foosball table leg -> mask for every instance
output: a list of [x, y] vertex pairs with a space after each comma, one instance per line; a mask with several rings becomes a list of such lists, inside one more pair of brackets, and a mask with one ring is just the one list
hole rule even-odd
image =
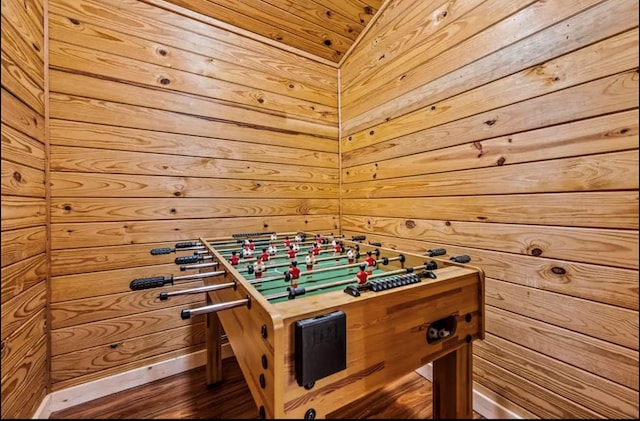
[[[211, 386], [219, 383], [222, 379], [222, 328], [216, 311], [205, 315], [206, 324], [205, 327], [205, 337], [207, 354], [206, 373], [206, 378], [207, 386]], [[207, 293], [207, 305], [212, 304], [211, 300]]]
[[473, 419], [473, 414], [472, 402], [473, 384], [472, 354], [472, 344], [471, 342], [433, 361], [433, 419]]

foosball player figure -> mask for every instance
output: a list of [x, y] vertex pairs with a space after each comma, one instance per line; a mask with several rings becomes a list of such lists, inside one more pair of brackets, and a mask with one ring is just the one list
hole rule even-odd
[[229, 262], [230, 262], [232, 266], [238, 266], [240, 258], [238, 255], [237, 251], [232, 251], [231, 255], [229, 258]]
[[312, 249], [311, 248], [308, 252], [307, 256], [305, 257], [306, 269], [308, 271], [313, 270], [313, 267], [316, 262]]
[[300, 250], [300, 246], [297, 242], [293, 242], [292, 245], [293, 249], [297, 252]]
[[259, 257], [258, 257], [254, 266], [254, 271], [256, 280], [257, 279], [262, 278], [262, 275], [266, 270], [265, 264], [263, 260]]
[[296, 255], [296, 251], [294, 249], [293, 245], [289, 245], [289, 247], [287, 251], [286, 252], [287, 256], [292, 260], [295, 259]]
[[347, 254], [348, 264], [352, 264], [354, 263], [356, 254], [354, 246], [350, 246], [347, 252]]
[[291, 244], [291, 241], [290, 241], [288, 236], [286, 236], [284, 242], [284, 244], [283, 242], [285, 248], [289, 248]]
[[242, 257], [245, 259], [252, 257], [253, 253], [248, 244], [246, 244], [243, 249], [242, 253]]
[[369, 274], [366, 270], [368, 265], [366, 263], [362, 263], [358, 266], [359, 270], [355, 275], [359, 286], [364, 284], [367, 282]]
[[366, 256], [365, 261], [367, 264], [367, 271], [369, 275], [371, 275], [376, 264], [376, 259], [372, 256], [372, 252], [371, 251], [367, 251], [367, 258]]
[[[338, 256], [342, 253], [343, 249], [342, 248], [342, 244], [339, 242], [335, 242], [335, 243], [333, 246], [334, 251], [333, 254], [334, 256]], [[336, 259], [336, 261], [339, 261], [339, 259]]]
[[314, 244], [312, 250], [313, 254], [316, 256], [320, 254], [321, 250], [320, 246], [318, 244]]
[[258, 258], [264, 262], [267, 262], [270, 258], [270, 254], [268, 253], [267, 248], [263, 248], [262, 251], [262, 252]]
[[290, 265], [289, 269], [289, 273], [291, 282], [291, 287], [293, 288], [297, 288], [298, 284], [298, 280], [300, 276], [300, 270], [297, 266], [297, 261], [293, 260]]
[[294, 241], [298, 243], [301, 242], [302, 242], [302, 236], [301, 238], [300, 234], [296, 234], [295, 238], [294, 236]]
[[277, 239], [277, 235], [276, 233], [272, 233], [270, 236], [270, 240], [271, 242], [275, 242]]
[[255, 244], [254, 244], [252, 239], [248, 239], [247, 242], [248, 240], [248, 246], [251, 251], [253, 251], [255, 248]]
[[269, 245], [268, 250], [268, 252], [271, 256], [275, 256], [277, 252], [277, 247], [272, 241]]

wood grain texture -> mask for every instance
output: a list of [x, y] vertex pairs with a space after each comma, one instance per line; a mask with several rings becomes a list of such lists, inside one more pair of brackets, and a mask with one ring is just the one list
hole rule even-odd
[[[541, 43], [537, 48], [546, 48], [547, 59], [555, 56], [557, 49], [549, 56], [548, 45], [553, 45], [553, 41], [549, 39], [562, 25], [564, 34], [579, 35], [579, 30], [575, 32], [574, 27], [596, 31], [592, 40], [598, 40], [617, 33], [623, 28], [630, 29], [638, 24], [630, 15], [626, 21], [610, 17], [609, 26], [615, 22], [615, 27], [606, 29], [602, 21], [596, 29], [591, 23], [600, 17], [606, 20], [608, 15], [620, 15], [637, 11], [637, 4], [628, 1], [619, 3], [615, 12], [607, 6], [592, 10], [560, 24], [559, 22], [598, 2], [594, 0], [586, 1], [578, 0], [562, 4], [537, 2], [508, 17], [501, 11], [511, 12], [510, 7], [519, 5], [515, 3], [504, 4], [492, 13], [484, 14], [483, 19], [465, 27], [467, 31], [481, 30], [471, 38], [454, 45], [460, 39], [454, 36], [442, 43], [436, 48], [426, 43], [426, 49], [411, 49], [408, 56], [403, 55], [401, 60], [384, 65], [384, 70], [392, 74], [376, 73], [375, 80], [364, 83], [369, 97], [357, 104], [352, 104], [356, 99], [364, 96], [365, 92], [354, 87], [346, 94], [348, 103], [343, 101], [343, 118], [350, 120], [378, 104], [383, 104], [392, 99], [396, 101], [412, 96], [423, 101], [402, 110], [403, 114], [426, 106], [444, 98], [434, 96], [435, 92], [426, 92], [427, 83], [445, 76], [449, 78], [457, 72], [458, 84], [469, 79], [458, 77], [465, 63], [480, 61], [473, 66], [474, 72], [480, 71], [480, 78], [476, 77], [471, 86], [467, 84], [465, 91], [510, 74], [513, 69], [520, 70], [542, 62], [529, 60], [539, 58], [534, 52], [512, 51], [526, 46], [527, 50]], [[482, 60], [493, 62], [493, 79], [481, 78], [485, 71]], [[518, 68], [512, 57], [522, 55], [526, 65]], [[557, 26], [549, 31], [543, 30], [555, 23]], [[435, 34], [437, 42], [443, 34], [439, 31]], [[455, 94], [456, 90], [447, 89], [447, 95]], [[447, 84], [439, 83], [438, 93], [443, 88]], [[495, 51], [501, 51], [502, 55], [492, 56]], [[494, 17], [501, 21], [485, 21]], [[400, 114], [395, 114], [383, 116], [393, 118]], [[429, 103], [425, 101], [424, 95], [429, 95]], [[473, 11], [483, 13], [482, 7]], [[501, 63], [507, 57], [511, 57], [510, 61]], [[352, 133], [352, 129], [346, 128], [346, 133]], [[492, 23], [486, 30], [482, 30], [486, 25]], [[511, 37], [502, 37], [508, 32]], [[374, 112], [371, 116], [380, 116]], [[495, 65], [501, 66], [497, 71]]]
[[[50, 6], [50, 12], [64, 16], [78, 22], [69, 24], [77, 31], [82, 31], [83, 27], [81, 23], [88, 22], [102, 28], [113, 29], [126, 34], [152, 40], [159, 43], [217, 58], [227, 62], [234, 62], [242, 66], [259, 70], [264, 73], [283, 76], [329, 90], [337, 91], [337, 83], [335, 68], [265, 44], [222, 28], [176, 13], [167, 13], [167, 9], [149, 3], [132, 0], [120, 0], [113, 2], [99, 0], [79, 3], [72, 1], [59, 1]], [[184, 37], [185, 30], [189, 32], [189, 37]], [[114, 7], [119, 13], [111, 13]]]
[[1, 209], [2, 219], [2, 230], [25, 228], [37, 226], [41, 225], [45, 225], [45, 219], [47, 212], [47, 207], [44, 199], [37, 198], [7, 197], [3, 196]]
[[1, 172], [1, 191], [3, 195], [35, 197], [43, 198], [45, 195], [45, 183], [44, 185], [45, 176], [44, 169], [36, 169], [17, 163], [6, 161], [3, 158]]
[[337, 2], [323, 0], [312, 2], [308, 1], [294, 7], [296, 3], [289, 0], [251, 0], [247, 1], [229, 0], [201, 0], [195, 1], [169, 0], [175, 4], [221, 21], [236, 27], [245, 29], [288, 46], [337, 63], [351, 46], [364, 26], [380, 7], [379, 2], [353, 0], [343, 1], [344, 5], [339, 10], [334, 6]]
[[[527, 378], [534, 378], [537, 383], [554, 393], [566, 397], [573, 402], [597, 413], [597, 417], [618, 418], [635, 418], [638, 412], [638, 401], [637, 394], [632, 390], [588, 372], [559, 361], [488, 333], [484, 341], [478, 342], [474, 350], [476, 358], [480, 358], [508, 371], [523, 370], [530, 374]], [[557, 372], [562, 372], [563, 376], [558, 376]]]
[[[486, 304], [541, 321], [555, 325], [561, 325], [565, 328], [591, 336], [632, 349], [638, 350], [638, 312], [586, 300], [574, 299], [571, 306], [564, 306], [565, 295], [559, 294], [497, 280], [487, 277], [485, 294]], [[558, 312], [558, 308], [563, 308], [563, 312]]]
[[51, 366], [51, 378], [54, 383], [66, 380], [111, 368], [121, 369], [124, 364], [138, 361], [144, 358], [187, 348], [203, 343], [204, 335], [202, 324], [194, 324], [130, 339], [126, 339], [113, 345], [94, 346], [86, 349], [52, 357]]
[[[88, 223], [63, 225], [57, 224], [52, 227], [55, 232], [55, 239], [52, 238], [52, 250], [85, 247], [96, 247], [139, 244], [172, 239], [176, 242], [197, 238], [198, 235], [219, 233], [222, 226], [237, 227], [233, 232], [257, 232], [266, 226], [289, 226], [297, 223], [309, 227], [320, 227], [330, 230], [335, 230], [338, 218], [337, 214], [321, 213], [317, 215], [308, 215], [258, 216], [235, 218], [213, 218], [186, 220], [181, 219], [169, 220]], [[252, 231], [248, 231], [248, 225], [258, 228]]]
[[2, 370], [1, 414], [3, 419], [26, 419], [32, 417], [47, 393], [48, 383], [46, 312], [46, 289], [48, 258], [46, 251], [46, 220], [47, 208], [45, 188], [45, 70], [44, 7], [41, 0], [3, 0], [1, 24], [2, 40], [1, 68], [2, 78], [1, 100], [2, 106], [1, 150], [2, 160], [1, 188], [2, 240], [1, 286], [2, 296]]
[[[365, 224], [353, 226], [358, 228], [354, 231], [346, 230], [344, 235], [367, 235], [367, 241], [378, 242], [389, 248], [406, 250], [427, 255], [428, 250], [444, 248], [447, 256], [469, 255], [473, 264], [483, 268], [487, 277], [498, 279], [543, 290], [557, 292], [570, 297], [578, 297], [635, 310], [639, 310], [638, 289], [638, 271], [614, 268], [606, 265], [606, 261], [595, 259], [587, 263], [576, 262], [523, 254], [506, 251], [493, 251], [482, 245], [475, 245], [470, 242], [459, 245], [444, 239], [431, 238], [428, 234], [406, 231], [396, 224], [376, 222], [376, 232], [360, 229]], [[348, 218], [344, 222], [355, 221], [357, 219]], [[398, 226], [398, 232], [388, 230]], [[494, 238], [502, 237], [499, 232]]]
[[25, 135], [19, 131], [3, 123], [1, 127], [2, 156], [5, 160], [15, 162], [36, 169], [43, 169], [45, 156], [44, 145], [37, 139], [33, 139]]
[[[52, 38], [71, 45], [91, 44], [96, 51], [122, 55], [142, 61], [159, 65], [169, 69], [178, 69], [194, 74], [210, 77], [278, 94], [283, 94], [306, 101], [310, 101], [332, 107], [337, 105], [337, 87], [327, 89], [324, 83], [308, 79], [314, 74], [306, 74], [302, 72], [290, 73], [290, 67], [283, 66], [276, 71], [262, 63], [255, 56], [255, 63], [246, 63], [246, 60], [230, 60], [213, 52], [209, 54], [199, 48], [191, 51], [173, 47], [181, 43], [176, 40], [161, 43], [132, 34], [115, 31], [109, 27], [97, 26], [85, 20], [80, 28], [63, 15], [50, 14], [50, 24], [52, 28]], [[249, 51], [241, 57], [254, 56]], [[256, 68], [256, 65], [264, 66], [264, 70]]]
[[[178, 308], [203, 302], [203, 296], [189, 296], [160, 303], [156, 292], [134, 292], [127, 290], [131, 279], [163, 273], [178, 273], [172, 256], [150, 256], [149, 249], [209, 235], [213, 237], [239, 232], [290, 231], [301, 229], [337, 230], [339, 175], [337, 108], [337, 73], [335, 68], [273, 47], [215, 25], [211, 21], [163, 2], [147, 1], [57, 0], [50, 2], [51, 169], [52, 225], [52, 311], [53, 335], [61, 344], [53, 347], [52, 388], [56, 390], [202, 348], [203, 326], [193, 325], [192, 337], [174, 333], [190, 325], [179, 320]], [[112, 354], [109, 343], [128, 347], [123, 354]], [[83, 365], [91, 367], [86, 372], [76, 368]], [[172, 290], [185, 288], [178, 283]]]
[[[168, 88], [170, 92], [191, 94], [217, 101], [210, 101], [213, 109], [225, 110], [222, 101], [232, 102], [250, 118], [253, 110], [269, 113], [278, 116], [329, 123], [337, 123], [337, 112], [335, 103], [329, 106], [292, 97], [288, 93], [280, 94], [249, 88], [243, 84], [226, 82], [212, 76], [204, 76], [132, 59], [123, 58], [114, 54], [102, 53], [53, 40], [50, 45], [52, 68], [63, 68], [73, 74], [57, 79], [58, 84], [50, 88], [58, 92], [74, 93], [74, 79], [81, 79], [83, 75], [89, 75], [119, 82], [151, 88]], [[158, 101], [151, 91], [149, 101]], [[288, 124], [283, 118], [282, 124]]]
[[[129, 283], [131, 279], [155, 276], [159, 274], [168, 274], [176, 271], [177, 265], [172, 261], [169, 263], [123, 269], [101, 271], [75, 274], [52, 277], [51, 284], [51, 295], [50, 299], [52, 304], [59, 302], [120, 293], [130, 292]], [[201, 286], [202, 281], [189, 284], [195, 286]]]
[[[401, 159], [405, 155], [414, 156], [417, 161], [425, 164], [436, 165], [441, 160], [451, 163], [452, 169], [471, 168], [479, 165], [470, 163], [478, 161], [481, 167], [486, 158], [488, 166], [496, 166], [500, 157], [505, 159], [503, 164], [525, 162], [527, 157], [533, 160], [541, 160], [599, 153], [633, 148], [637, 145], [638, 127], [638, 109], [541, 128], [448, 147], [438, 151], [438, 146], [432, 147], [424, 142], [425, 138], [419, 133], [405, 136], [342, 154], [345, 167], [353, 167], [380, 160], [383, 166], [385, 160], [396, 158]], [[455, 161], [466, 159], [467, 163], [460, 166]], [[407, 165], [406, 159], [401, 164]]]
[[51, 144], [63, 146], [72, 146], [127, 151], [138, 151], [142, 149], [148, 152], [196, 156], [227, 159], [242, 159], [254, 161], [269, 162], [268, 156], [276, 157], [283, 162], [294, 160], [301, 160], [307, 165], [317, 167], [338, 167], [338, 161], [336, 153], [338, 145], [335, 140], [306, 137], [302, 136], [298, 142], [281, 140], [268, 142], [259, 137], [236, 142], [228, 138], [226, 132], [220, 132], [216, 138], [210, 133], [205, 136], [191, 136], [187, 135], [96, 124], [57, 120], [51, 122]]
[[[637, 220], [638, 114], [638, 3], [631, 1], [510, 2], [491, 0], [466, 5], [432, 2], [394, 1], [386, 7], [379, 31], [368, 33], [341, 69], [342, 228], [345, 235], [366, 235], [368, 241], [380, 241], [386, 247], [423, 252], [445, 247], [447, 257], [466, 255], [487, 274], [487, 298], [492, 320], [486, 331], [501, 341], [475, 353], [474, 370], [479, 388], [528, 418], [637, 416], [638, 389], [635, 381], [638, 307]], [[447, 14], [423, 16], [423, 26], [402, 24], [417, 19], [409, 12], [417, 9], [446, 10]], [[588, 217], [591, 208], [602, 215], [629, 212], [627, 222]], [[604, 408], [609, 393], [617, 394], [610, 408]], [[583, 198], [603, 195], [589, 205]], [[608, 193], [626, 195], [626, 199], [616, 200]]]
[[[414, 164], [407, 164], [414, 169], [413, 175], [426, 171], [436, 171], [440, 167], [444, 172], [379, 180], [379, 171], [385, 174], [386, 163], [374, 164], [370, 171], [376, 175], [375, 180], [343, 185], [342, 191], [345, 197], [355, 198], [420, 197], [426, 193], [430, 196], [462, 196], [500, 194], [600, 191], [638, 188], [638, 150], [614, 153], [557, 159], [519, 164], [513, 162], [498, 168], [487, 163], [488, 167], [465, 170], [456, 170], [461, 167], [482, 165], [485, 148], [481, 145], [469, 145], [454, 151], [444, 150], [441, 154], [435, 153], [429, 159], [426, 165], [420, 165], [420, 159], [413, 160]], [[634, 136], [621, 141], [630, 147], [638, 142], [638, 137]], [[440, 160], [433, 156], [448, 156], [443, 159], [451, 164], [446, 171]], [[500, 159], [514, 156], [497, 152]], [[405, 167], [398, 168], [394, 165], [395, 171], [401, 172]], [[487, 155], [497, 156], [489, 148]], [[456, 153], [465, 148], [464, 153]]]
[[212, 198], [208, 199], [176, 197], [169, 199], [165, 199], [161, 206], [156, 199], [148, 198], [121, 198], [116, 205], [111, 199], [86, 198], [60, 199], [52, 200], [51, 207], [51, 220], [53, 224], [68, 224], [90, 222], [162, 220], [169, 219], [198, 219], [234, 217], [266, 217], [288, 215], [329, 215], [338, 213], [338, 201], [325, 199], [293, 199], [289, 198], [269, 199], [239, 200], [235, 198]]
[[222, 178], [210, 178], [179, 176], [149, 176], [137, 175], [135, 179], [125, 174], [106, 174], [66, 172], [64, 173], [54, 173], [51, 178], [54, 189], [55, 195], [62, 198], [95, 197], [145, 198], [149, 197], [166, 198], [184, 197], [191, 198], [225, 198], [250, 199], [286, 197], [295, 197], [301, 199], [335, 199], [338, 195], [338, 186], [334, 183], [318, 183], [313, 180], [306, 182], [299, 182], [294, 180], [281, 182], [260, 179], [246, 180]]
[[[638, 355], [636, 351], [595, 338], [542, 322], [487, 305], [486, 320], [486, 326], [487, 332], [503, 338], [508, 338], [512, 342], [572, 365], [632, 389], [637, 393], [638, 389]], [[568, 348], [572, 352], [565, 352]]]
[[[623, 28], [628, 30], [638, 26], [635, 16], [637, 5], [633, 2], [618, 2], [614, 4], [601, 4], [571, 18], [566, 21], [557, 23], [549, 28], [521, 41], [493, 53], [477, 61], [471, 66], [463, 66], [435, 78], [427, 83], [383, 104], [374, 104], [375, 109], [368, 109], [366, 113], [343, 124], [344, 134], [350, 134], [374, 124], [380, 123], [427, 106], [437, 105], [439, 101], [528, 68], [537, 69], [545, 69], [554, 58], [619, 33]], [[557, 74], [558, 80], [551, 79], [551, 85], [560, 81], [574, 70], [561, 74]], [[433, 71], [439, 72], [444, 63], [435, 60]], [[460, 55], [451, 55], [447, 60], [452, 60], [455, 64]], [[607, 53], [600, 50], [598, 55]], [[527, 78], [535, 81], [535, 76]], [[463, 55], [471, 52], [461, 51]], [[546, 69], [552, 72], [553, 68]]]
[[[205, 371], [200, 367], [144, 385], [129, 389], [125, 392], [107, 396], [52, 413], [50, 419], [101, 418], [105, 419], [126, 418], [221, 419], [247, 419], [259, 417], [258, 409], [250, 396], [246, 382], [235, 357], [222, 360], [223, 383], [218, 387], [205, 388]], [[432, 387], [430, 382], [418, 374], [412, 372], [374, 393], [329, 414], [328, 419], [428, 419], [432, 417], [431, 397]], [[476, 420], [483, 417], [474, 412], [473, 416]]]
[[[432, 118], [427, 118], [423, 115], [417, 120], [408, 117], [402, 121], [392, 120], [373, 128], [348, 137], [347, 142], [343, 142], [343, 150], [347, 151], [368, 146], [404, 135], [419, 132], [422, 137], [429, 140], [430, 148], [439, 148], [458, 145], [464, 143], [552, 125], [595, 116], [637, 108], [638, 100], [635, 94], [638, 90], [638, 74], [635, 70], [617, 74], [507, 106], [469, 116], [452, 122], [440, 121], [437, 106]], [[596, 95], [600, 100], [596, 102], [587, 100]], [[430, 107], [422, 113], [432, 112]], [[565, 104], [581, 104], [572, 107]]]
[[[55, 75], [56, 71], [52, 70], [51, 88], [53, 92], [74, 97], [88, 97], [94, 100], [102, 100], [136, 106], [169, 111], [197, 118], [236, 124], [247, 127], [257, 126], [278, 131], [309, 134], [324, 137], [337, 137], [337, 123], [324, 116], [333, 114], [325, 109], [320, 109], [316, 115], [301, 120], [291, 113], [259, 109], [253, 106], [238, 103], [236, 98], [229, 98], [236, 101], [231, 103], [229, 99], [218, 99], [210, 93], [211, 82], [206, 82], [206, 88], [198, 87], [203, 96], [197, 96], [187, 93], [176, 92], [167, 88], [149, 88], [133, 83], [105, 80], [99, 76], [87, 76], [66, 72], [62, 75]], [[174, 82], [167, 76], [160, 76], [157, 84], [170, 86]], [[266, 102], [264, 95], [256, 100], [258, 104]], [[317, 108], [312, 105], [308, 109]]]
[[2, 305], [11, 298], [15, 297], [37, 284], [45, 281], [47, 270], [47, 262], [46, 255], [43, 253], [20, 261], [11, 265], [3, 267], [1, 272], [2, 284], [1, 295], [2, 293]]
[[[638, 193], [631, 191], [622, 192], [584, 192], [548, 194], [529, 193], [494, 196], [490, 195], [433, 197], [425, 196], [412, 198], [409, 204], [402, 198], [368, 199], [352, 199], [342, 206], [345, 214], [412, 218], [443, 219], [454, 221], [525, 224], [540, 225], [554, 225], [570, 227], [606, 227], [624, 229], [638, 229]], [[443, 207], [447, 209], [446, 218], [441, 216]], [[606, 209], [599, 205], [604, 202], [608, 203]]]

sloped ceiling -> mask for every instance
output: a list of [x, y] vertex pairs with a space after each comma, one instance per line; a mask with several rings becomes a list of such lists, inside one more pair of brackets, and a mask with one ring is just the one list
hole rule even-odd
[[260, 35], [294, 48], [335, 63], [339, 62], [360, 34], [380, 8], [384, 0], [167, 0], [168, 2], [237, 27]]

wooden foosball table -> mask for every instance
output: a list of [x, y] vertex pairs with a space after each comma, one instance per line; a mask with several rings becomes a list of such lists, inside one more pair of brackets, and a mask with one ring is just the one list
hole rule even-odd
[[[168, 299], [172, 295], [196, 293], [206, 294], [207, 306], [182, 310], [182, 318], [204, 316], [206, 320], [207, 381], [212, 384], [221, 381], [222, 353], [222, 335], [226, 335], [254, 399], [263, 418], [320, 418], [414, 370], [432, 362], [433, 372], [433, 418], [472, 418], [472, 342], [484, 338], [484, 274], [480, 269], [464, 264], [464, 256], [450, 260], [438, 258], [439, 251], [424, 255], [401, 252], [365, 242], [365, 236], [345, 238], [333, 234], [299, 233], [261, 233], [235, 234], [230, 238], [200, 239], [196, 242], [176, 244], [176, 249], [156, 249], [153, 254], [192, 249], [194, 255], [176, 258], [182, 270], [198, 270], [197, 274], [184, 276], [189, 280], [201, 276], [206, 286], [174, 293], [161, 293], [160, 299]], [[179, 278], [154, 277], [133, 280], [131, 289], [142, 289], [161, 286]], [[285, 237], [299, 236], [298, 255], [292, 258], [283, 253]], [[233, 251], [242, 253], [242, 244], [250, 241], [255, 247], [252, 257], [242, 258], [235, 265], [230, 262]], [[254, 259], [272, 245], [281, 250], [270, 255], [262, 269]], [[312, 267], [306, 266], [305, 259], [314, 243], [317, 249]], [[297, 260], [300, 271], [298, 280], [289, 272], [292, 260]], [[366, 268], [366, 282], [360, 284], [355, 275]], [[374, 265], [364, 263], [366, 257], [375, 259]], [[342, 245], [342, 250], [333, 248], [336, 243]]]

